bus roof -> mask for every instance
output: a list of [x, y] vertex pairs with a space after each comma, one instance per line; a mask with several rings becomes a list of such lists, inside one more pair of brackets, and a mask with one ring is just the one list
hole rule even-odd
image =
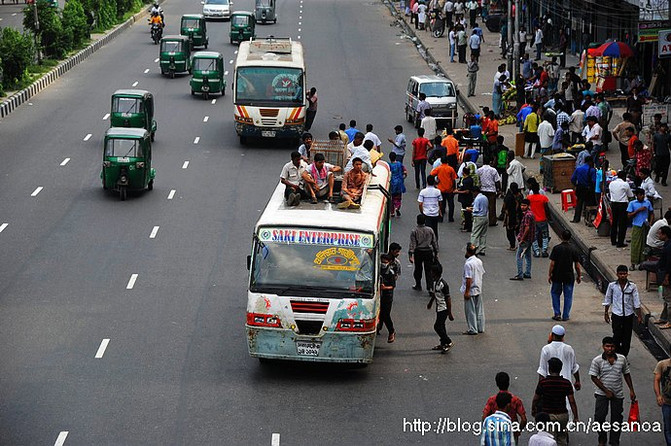
[[303, 201], [299, 206], [293, 207], [287, 206], [284, 199], [285, 184], [279, 183], [264, 210], [255, 227], [257, 231], [261, 227], [295, 227], [318, 228], [363, 232], [378, 234], [382, 217], [386, 211], [387, 201], [383, 193], [371, 186], [379, 185], [385, 189], [389, 190], [390, 174], [388, 163], [379, 160], [373, 171], [375, 176], [371, 178], [366, 194], [363, 198], [361, 208], [357, 210], [343, 210], [337, 209], [336, 205], [327, 203], [311, 204]]
[[241, 42], [238, 50], [238, 54], [236, 62], [236, 67], [249, 66], [280, 66], [304, 69], [303, 47], [301, 43], [287, 38], [268, 38], [257, 40], [253, 39]]

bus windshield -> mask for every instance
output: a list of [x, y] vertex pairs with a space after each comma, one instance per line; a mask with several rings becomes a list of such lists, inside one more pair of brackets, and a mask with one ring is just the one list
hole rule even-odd
[[272, 67], [240, 67], [236, 73], [236, 104], [247, 105], [295, 106], [304, 102], [303, 70], [298, 68]]
[[263, 229], [255, 243], [250, 288], [251, 292], [265, 292], [281, 295], [304, 296], [316, 296], [328, 298], [342, 298], [353, 297], [372, 298], [375, 284], [375, 251], [372, 247], [372, 235], [337, 232], [325, 232], [309, 230], [292, 230], [288, 229], [268, 230]]

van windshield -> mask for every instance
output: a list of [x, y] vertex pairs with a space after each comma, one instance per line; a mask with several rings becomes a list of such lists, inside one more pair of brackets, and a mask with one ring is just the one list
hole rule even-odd
[[372, 236], [361, 234], [307, 230], [279, 229], [262, 229], [260, 236], [255, 242], [251, 275], [250, 290], [254, 292], [265, 292], [281, 295], [308, 296], [317, 296], [330, 298], [363, 297], [372, 297], [375, 280], [375, 250], [364, 245], [372, 245]]
[[452, 89], [452, 84], [445, 82], [432, 82], [426, 83], [420, 85], [419, 93], [425, 93], [427, 97], [435, 97], [456, 96], [453, 87]]

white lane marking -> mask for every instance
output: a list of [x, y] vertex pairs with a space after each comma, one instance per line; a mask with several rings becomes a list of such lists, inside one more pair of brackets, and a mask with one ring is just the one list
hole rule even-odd
[[60, 166], [64, 166], [67, 165], [70, 160], [70, 158], [65, 158], [60, 164]]
[[157, 232], [158, 234], [159, 226], [154, 226], [150, 234], [149, 238], [152, 239], [156, 238]]
[[58, 436], [54, 444], [54, 446], [63, 446], [67, 437], [69, 433], [69, 431], [61, 431]]
[[173, 199], [176, 192], [177, 191], [173, 189], [173, 190], [170, 191], [168, 196], [167, 198], [168, 200], [172, 200]]
[[110, 114], [108, 113], [104, 115], [103, 120], [107, 120], [110, 116]]
[[137, 86], [139, 82], [137, 81], [135, 81], [132, 85], [132, 87], [136, 87]]
[[229, 62], [229, 64], [233, 64], [233, 60], [231, 59]]
[[12, 16], [16, 16], [17, 14], [18, 13], [13, 13]]
[[154, 63], [158, 63], [159, 62], [159, 58], [156, 58], [154, 61]]
[[301, 32], [301, 28], [298, 28], [298, 32]]
[[86, 135], [83, 139], [83, 141], [87, 141], [92, 137], [92, 133], [91, 135], [90, 133]]
[[149, 73], [150, 69], [148, 69], [148, 68], [144, 70], [145, 75], [146, 74]]
[[4, 18], [0, 18], [0, 21], [4, 20], [2, 19]]
[[126, 289], [130, 290], [133, 289], [133, 288], [138, 277], [138, 274], [132, 274], [127, 284]]
[[214, 99], [211, 101], [212, 106], [213, 105], [217, 103], [215, 102], [218, 100]]
[[236, 50], [235, 49], [234, 54], [238, 54], [238, 50]]
[[203, 118], [203, 122], [208, 122], [209, 118], [209, 116], [206, 116]]
[[272, 433], [271, 442], [271, 446], [280, 446], [280, 434], [278, 433]]
[[8, 225], [8, 223], [4, 223], [0, 225], [0, 234]]
[[189, 161], [184, 161], [183, 166], [182, 164], [182, 169], [187, 169], [189, 165]]
[[195, 137], [194, 141], [193, 142], [194, 144], [198, 144], [200, 139], [200, 137]]
[[95, 356], [96, 360], [102, 358], [109, 343], [110, 339], [103, 339], [99, 347]]
[[301, 23], [299, 20], [298, 25], [302, 25], [302, 21]]
[[299, 15], [299, 19], [302, 19], [302, 17], [303, 16]]
[[300, 34], [299, 36], [298, 34], [297, 39], [299, 39], [300, 41], [301, 37]]
[[225, 75], [227, 76], [229, 72], [227, 71], [225, 71], [224, 74]]
[[39, 186], [32, 192], [31, 197], [34, 197], [38, 195], [43, 189], [43, 187], [41, 186]]

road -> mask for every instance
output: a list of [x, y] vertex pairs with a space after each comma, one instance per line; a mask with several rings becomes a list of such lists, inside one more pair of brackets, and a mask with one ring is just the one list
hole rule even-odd
[[[246, 267], [253, 225], [271, 193], [291, 148], [273, 141], [240, 146], [232, 125], [230, 94], [213, 102], [189, 96], [188, 77], [162, 78], [155, 60], [158, 52], [144, 26], [135, 26], [0, 122], [2, 163], [0, 185], [0, 259], [0, 445], [167, 445], [356, 444], [476, 444], [471, 432], [420, 435], [403, 420], [436, 421], [441, 417], [477, 422], [487, 397], [495, 392], [494, 375], [504, 369], [513, 377], [512, 391], [522, 397], [529, 411], [535, 384], [538, 355], [551, 326], [545, 258], [535, 263], [533, 281], [508, 282], [514, 271], [513, 255], [506, 251], [502, 228], [492, 228], [485, 266], [487, 273], [484, 293], [488, 333], [473, 337], [457, 335], [466, 328], [458, 290], [466, 236], [446, 222], [441, 228], [442, 259], [454, 297], [456, 321], [448, 326], [457, 346], [446, 356], [428, 350], [438, 341], [432, 330], [434, 314], [425, 308], [427, 297], [411, 291], [411, 269], [406, 267], [398, 287], [393, 314], [398, 332], [396, 344], [378, 342], [374, 364], [363, 370], [286, 363], [264, 367], [248, 356], [245, 337]], [[394, 124], [403, 123], [402, 97], [409, 75], [430, 73], [411, 43], [399, 36], [385, 7], [377, 1], [325, 0], [309, 2], [280, 0], [278, 24], [257, 27], [257, 34], [300, 37], [306, 48], [309, 83], [317, 87], [321, 105], [312, 132], [322, 138], [340, 122], [357, 119], [361, 128], [369, 121], [383, 140], [392, 135]], [[157, 176], [154, 191], [131, 195], [126, 203], [103, 191], [99, 179], [102, 145], [111, 93], [136, 84], [155, 93], [158, 127], [153, 153]], [[600, 352], [600, 339], [610, 331], [601, 318], [600, 298], [590, 283], [579, 286], [566, 341], [574, 345], [583, 373], [584, 389], [577, 395], [582, 420], [593, 412], [592, 387], [587, 376], [589, 361]], [[644, 420], [660, 421], [652, 392], [653, 358], [636, 339], [629, 358]], [[414, 185], [408, 180], [403, 218], [394, 220], [392, 237], [406, 248], [414, 217]], [[228, 22], [209, 25], [210, 49], [223, 51], [230, 84], [235, 47], [228, 44]], [[179, 14], [198, 11], [200, 5], [170, 0], [164, 4], [169, 33], [176, 33]], [[661, 433], [625, 434], [622, 444], [660, 445]], [[594, 444], [596, 435], [576, 433], [571, 444]], [[252, 9], [250, 0], [236, 2], [235, 9]]]
[[20, 31], [23, 31], [23, 10], [26, 6], [23, 1], [17, 4], [14, 3], [9, 0], [5, 0], [5, 4], [0, 5], [0, 27], [11, 27]]

